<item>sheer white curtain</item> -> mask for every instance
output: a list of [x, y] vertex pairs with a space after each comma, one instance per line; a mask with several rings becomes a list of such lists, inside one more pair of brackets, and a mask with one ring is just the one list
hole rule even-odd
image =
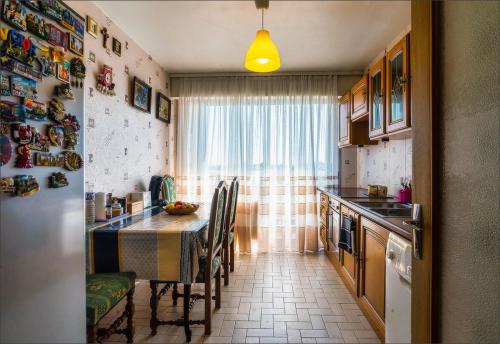
[[258, 251], [262, 252], [281, 251], [301, 252], [318, 250], [317, 207], [316, 185], [337, 184], [338, 159], [336, 106], [337, 96], [335, 76], [282, 76], [276, 77], [232, 77], [172, 78], [172, 93], [178, 97], [176, 184], [179, 199], [189, 199], [204, 202], [209, 201], [217, 182], [222, 179], [231, 180], [234, 175], [240, 178], [240, 191], [238, 201], [236, 239], [240, 252]]

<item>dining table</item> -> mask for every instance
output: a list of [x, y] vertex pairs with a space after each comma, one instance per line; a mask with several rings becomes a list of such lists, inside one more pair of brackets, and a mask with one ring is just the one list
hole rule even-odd
[[[192, 306], [190, 290], [199, 271], [198, 258], [203, 252], [202, 244], [206, 239], [208, 222], [210, 214], [210, 205], [202, 204], [195, 213], [187, 215], [170, 215], [160, 207], [155, 207], [146, 210], [142, 213], [106, 223], [87, 226], [86, 234], [87, 268], [88, 273], [103, 273], [129, 271], [134, 271], [139, 279], [150, 281], [151, 295], [150, 303], [151, 309], [150, 327], [152, 336], [156, 334], [158, 325], [175, 325], [184, 327], [187, 341], [191, 339], [190, 324], [201, 324], [204, 320], [189, 320], [189, 311]], [[169, 288], [174, 287], [174, 293], [177, 293], [177, 283], [184, 283], [184, 313], [181, 319], [167, 321], [159, 320], [157, 316], [157, 310], [160, 298], [166, 294]], [[159, 283], [165, 283], [164, 287], [158, 290]]]

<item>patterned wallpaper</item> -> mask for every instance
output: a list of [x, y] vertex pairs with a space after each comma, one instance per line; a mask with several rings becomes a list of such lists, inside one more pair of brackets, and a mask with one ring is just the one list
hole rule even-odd
[[405, 138], [401, 140], [391, 140], [387, 142], [380, 142], [375, 146], [368, 146], [357, 149], [357, 186], [366, 188], [368, 184], [386, 185], [388, 188], [388, 193], [395, 196], [400, 188], [400, 177], [412, 178], [412, 143], [411, 134], [406, 134]]
[[[85, 121], [84, 125], [86, 149], [85, 156], [85, 183], [86, 191], [96, 191], [111, 192], [117, 195], [125, 195], [129, 192], [147, 190], [151, 176], [170, 173], [170, 157], [173, 152], [169, 144], [173, 139], [175, 123], [173, 119], [169, 125], [155, 118], [157, 91], [170, 96], [167, 73], [154, 60], [117, 26], [91, 1], [71, 1], [67, 3], [84, 17], [88, 15], [96, 20], [100, 28], [106, 27], [108, 32], [107, 49], [103, 48], [103, 35], [99, 33], [97, 39], [87, 34], [84, 41], [87, 72], [85, 83]], [[136, 109], [129, 104], [132, 96], [131, 87], [134, 75], [152, 86], [152, 96], [151, 113], [146, 113]], [[104, 64], [113, 68], [113, 81], [115, 85], [116, 96], [104, 95], [96, 90], [96, 79]], [[113, 36], [121, 42], [121, 56], [117, 55], [111, 50]], [[92, 61], [92, 53], [95, 57], [95, 62]]]

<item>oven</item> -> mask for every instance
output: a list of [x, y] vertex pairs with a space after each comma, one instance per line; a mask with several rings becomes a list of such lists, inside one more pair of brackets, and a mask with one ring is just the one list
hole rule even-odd
[[340, 203], [334, 199], [330, 199], [329, 209], [328, 214], [329, 218], [328, 219], [328, 234], [329, 250], [335, 253], [336, 256], [339, 257], [339, 249], [338, 245], [339, 241], [340, 219]]

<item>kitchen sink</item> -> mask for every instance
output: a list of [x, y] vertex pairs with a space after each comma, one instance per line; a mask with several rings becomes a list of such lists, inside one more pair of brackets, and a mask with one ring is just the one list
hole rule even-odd
[[371, 209], [411, 209], [413, 205], [409, 204], [399, 203], [394, 202], [390, 203], [386, 202], [354, 202], [357, 204], [363, 207]]
[[369, 210], [384, 217], [411, 217], [412, 213], [412, 209], [410, 208], [392, 208], [394, 209], [386, 208], [369, 208]]

